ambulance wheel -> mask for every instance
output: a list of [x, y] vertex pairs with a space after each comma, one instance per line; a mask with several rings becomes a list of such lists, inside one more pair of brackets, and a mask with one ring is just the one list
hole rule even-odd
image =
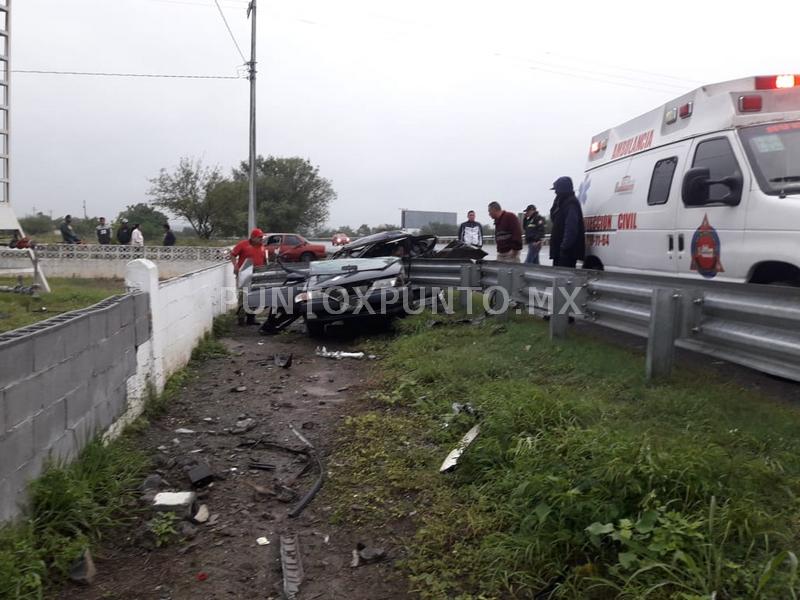
[[315, 255], [310, 252], [306, 252], [301, 254], [300, 259], [301, 262], [310, 262], [314, 260], [315, 260]]
[[313, 338], [318, 338], [323, 337], [325, 330], [325, 324], [319, 322], [306, 320], [306, 329], [309, 336]]

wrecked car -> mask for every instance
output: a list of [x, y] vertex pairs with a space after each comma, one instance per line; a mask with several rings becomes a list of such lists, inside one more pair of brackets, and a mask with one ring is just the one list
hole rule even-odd
[[[393, 318], [407, 314], [425, 302], [425, 289], [409, 283], [410, 258], [434, 257], [437, 238], [432, 235], [414, 235], [400, 231], [389, 231], [365, 237], [344, 246], [330, 260], [311, 263], [307, 268], [298, 268], [280, 263], [281, 271], [265, 274], [255, 274], [250, 282], [245, 296], [246, 310], [258, 313], [267, 312], [267, 318], [261, 329], [265, 334], [280, 331], [299, 318], [303, 318], [308, 332], [312, 336], [321, 336], [328, 324], [347, 321], [367, 321], [387, 327]], [[470, 246], [459, 251], [467, 254], [451, 258], [481, 258], [486, 255], [480, 250]]]

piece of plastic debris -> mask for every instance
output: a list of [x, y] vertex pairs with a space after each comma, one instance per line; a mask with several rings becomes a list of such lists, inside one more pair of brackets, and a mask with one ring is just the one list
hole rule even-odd
[[194, 434], [197, 433], [193, 430], [186, 428], [180, 428], [175, 430], [175, 433], [180, 434]]
[[316, 350], [316, 355], [321, 357], [334, 359], [336, 360], [340, 360], [344, 358], [363, 359], [366, 355], [362, 352], [353, 352], [335, 351], [333, 352], [329, 351], [323, 346], [320, 350], [319, 346]]
[[270, 542], [267, 537], [258, 537], [256, 541], [259, 546], [264, 546], [270, 544]]
[[204, 572], [199, 572], [196, 576], [197, 580], [202, 582], [207, 580], [208, 578], [208, 574]]
[[312, 456], [316, 460], [319, 472], [318, 477], [311, 489], [306, 494], [288, 514], [292, 518], [299, 516], [305, 508], [314, 498], [321, 489], [325, 479], [325, 469], [321, 458], [316, 449], [303, 434], [298, 431], [290, 422], [288, 425], [290, 429], [295, 436], [308, 447]]
[[73, 581], [85, 585], [90, 585], [97, 573], [97, 571], [89, 549], [86, 549], [82, 554], [72, 565], [69, 572], [69, 578]]
[[347, 391], [350, 389], [350, 386], [344, 386], [339, 388], [336, 390], [338, 394], [339, 393]]
[[202, 420], [205, 422], [210, 423], [214, 422], [214, 419], [211, 417], [207, 417]]
[[205, 463], [200, 463], [188, 472], [188, 476], [193, 487], [197, 488], [206, 486], [213, 481], [214, 476], [208, 465]]
[[294, 534], [293, 536], [280, 536], [280, 550], [283, 579], [283, 590], [287, 600], [295, 600], [302, 584], [304, 575], [298, 537]]
[[232, 392], [239, 392], [237, 393], [245, 392], [247, 391], [247, 387], [242, 385], [243, 386], [237, 386], [231, 389]]
[[245, 433], [251, 430], [256, 427], [257, 423], [254, 419], [250, 418], [246, 418], [237, 421], [231, 431], [232, 434], [240, 434]]
[[480, 424], [477, 424], [467, 432], [462, 438], [456, 447], [448, 455], [445, 459], [440, 468], [440, 472], [443, 473], [453, 469], [457, 465], [458, 461], [463, 453], [479, 434], [480, 430]]
[[206, 523], [209, 519], [209, 510], [206, 504], [202, 504], [198, 509], [192, 519], [195, 523], [201, 524]]

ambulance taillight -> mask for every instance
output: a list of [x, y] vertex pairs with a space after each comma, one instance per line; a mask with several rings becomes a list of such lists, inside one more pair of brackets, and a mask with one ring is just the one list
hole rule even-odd
[[782, 75], [760, 76], [755, 77], [755, 88], [759, 90], [786, 89], [796, 87], [800, 87], [800, 75], [784, 74]]
[[763, 102], [761, 95], [746, 95], [741, 97], [740, 95], [738, 103], [740, 112], [758, 112], [762, 110]]

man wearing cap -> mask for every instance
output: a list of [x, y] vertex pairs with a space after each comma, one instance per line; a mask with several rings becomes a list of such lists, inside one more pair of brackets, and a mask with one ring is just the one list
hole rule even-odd
[[[236, 244], [232, 250], [230, 255], [233, 266], [234, 276], [238, 277], [239, 272], [245, 261], [249, 259], [253, 267], [265, 266], [267, 260], [265, 248], [263, 244], [263, 233], [261, 229], [256, 228], [251, 231], [249, 239], [243, 240]], [[238, 305], [239, 324], [256, 324], [255, 315], [250, 313], [246, 313], [246, 320], [241, 317], [244, 311], [243, 302], [243, 293], [241, 289], [239, 291]]]
[[555, 191], [556, 195], [550, 214], [552, 225], [550, 244], [550, 257], [553, 261], [553, 266], [575, 268], [577, 260], [583, 260], [585, 252], [585, 229], [581, 206], [575, 195], [571, 178], [562, 176], [555, 181], [551, 189]]
[[518, 217], [514, 214], [508, 211], [504, 211], [498, 202], [494, 201], [488, 205], [488, 212], [490, 217], [494, 220], [495, 228], [495, 236], [497, 255], [497, 260], [503, 262], [519, 262], [519, 254], [522, 248], [522, 229]]
[[128, 225], [128, 220], [125, 218], [121, 219], [121, 224], [117, 231], [116, 237], [119, 244], [122, 245], [126, 245], [130, 244], [132, 234], [130, 229]]
[[530, 203], [525, 210], [523, 221], [523, 229], [525, 241], [528, 248], [528, 253], [525, 262], [527, 264], [539, 264], [539, 256], [545, 231], [545, 219], [538, 213], [537, 208]]

